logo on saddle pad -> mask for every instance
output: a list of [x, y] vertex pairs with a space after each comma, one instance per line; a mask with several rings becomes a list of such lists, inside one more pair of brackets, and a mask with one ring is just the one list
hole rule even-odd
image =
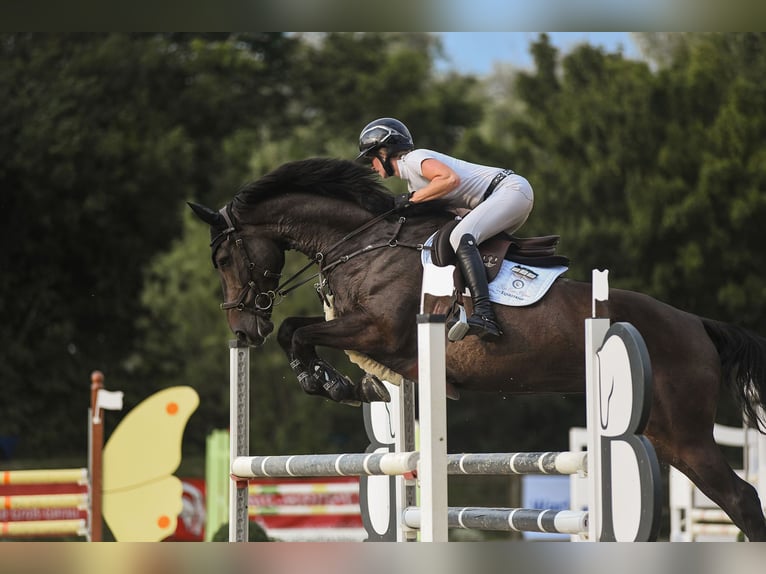
[[482, 259], [485, 267], [490, 269], [495, 267], [501, 262], [499, 257], [493, 254], [482, 254]]
[[539, 277], [539, 274], [532, 270], [522, 266], [518, 265], [514, 265], [511, 270], [512, 273], [529, 280], [533, 281]]

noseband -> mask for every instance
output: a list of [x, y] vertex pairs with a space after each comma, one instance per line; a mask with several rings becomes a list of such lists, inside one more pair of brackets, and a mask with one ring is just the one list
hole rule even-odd
[[[249, 310], [256, 314], [268, 316], [272, 307], [280, 303], [283, 298], [282, 293], [277, 289], [258, 293], [255, 278], [260, 275], [262, 277], [279, 279], [282, 275], [259, 266], [251, 260], [244, 241], [239, 235], [238, 231], [229, 212], [230, 206], [228, 205], [219, 211], [225, 220], [227, 227], [216, 236], [211, 242], [213, 264], [216, 268], [215, 255], [218, 248], [224, 241], [232, 240], [244, 259], [249, 275], [248, 280], [236, 299], [221, 303], [220, 308], [224, 310], [236, 309], [240, 311]], [[252, 290], [253, 294], [251, 306], [247, 304], [248, 296]]]

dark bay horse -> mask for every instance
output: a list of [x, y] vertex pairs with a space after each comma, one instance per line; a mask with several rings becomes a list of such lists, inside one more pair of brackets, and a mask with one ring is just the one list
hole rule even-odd
[[[300, 251], [310, 259], [305, 269], [316, 270], [330, 316], [286, 318], [276, 336], [305, 392], [349, 402], [386, 400], [387, 394], [378, 377], [394, 382], [417, 378], [417, 343], [415, 315], [419, 312], [422, 271], [420, 260], [422, 243], [453, 216], [435, 202], [393, 213], [393, 199], [368, 168], [343, 160], [311, 159], [288, 163], [241, 189], [221, 211], [190, 204], [197, 215], [211, 226], [213, 261], [222, 281], [228, 325], [238, 338], [257, 347], [273, 331], [272, 308], [300, 279], [280, 277], [287, 249]], [[750, 540], [766, 541], [766, 523], [756, 489], [737, 476], [712, 438], [719, 393], [726, 387], [737, 397], [747, 420], [756, 423], [766, 398], [766, 339], [734, 326], [700, 317], [634, 292], [610, 289], [607, 317], [632, 323], [644, 337], [650, 355], [654, 380], [653, 404], [645, 432], [661, 460], [681, 470], [730, 516]], [[591, 285], [559, 277], [543, 300], [529, 307], [495, 307], [504, 335], [497, 341], [483, 342], [473, 335], [447, 345], [447, 376], [451, 394], [467, 390], [513, 393], [584, 392], [584, 319], [591, 315]], [[367, 374], [355, 384], [317, 355], [316, 346], [343, 349]], [[425, 312], [446, 313], [449, 298], [428, 299]]]

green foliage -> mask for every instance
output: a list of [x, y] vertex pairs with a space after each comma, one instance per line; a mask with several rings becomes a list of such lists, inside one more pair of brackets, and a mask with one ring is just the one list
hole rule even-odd
[[674, 305], [702, 314], [741, 323], [755, 329], [764, 329], [763, 302], [764, 284], [759, 275], [763, 256], [749, 247], [757, 244], [758, 222], [763, 221], [763, 118], [764, 90], [759, 79], [766, 57], [763, 34], [705, 34], [645, 38], [651, 53], [661, 55], [654, 71], [647, 62], [634, 62], [585, 44], [559, 60], [544, 34], [532, 48], [538, 69], [520, 73], [513, 86], [525, 104], [525, 113], [511, 116], [494, 130], [518, 134], [508, 147], [508, 156], [518, 158], [517, 170], [528, 176], [536, 190], [536, 208], [524, 231], [562, 234], [562, 250], [574, 259], [571, 276], [586, 279], [591, 268], [610, 268], [615, 284], [650, 293]]
[[[86, 438], [83, 409], [87, 402], [90, 369], [100, 368], [111, 374], [134, 334], [133, 319], [139, 311], [140, 270], [158, 246], [164, 246], [179, 230], [177, 216], [168, 217], [163, 225], [146, 225], [169, 203], [179, 200], [192, 159], [192, 146], [182, 127], [159, 119], [152, 111], [160, 102], [151, 89], [136, 79], [146, 72], [151, 78], [164, 77], [172, 65], [139, 59], [141, 50], [155, 47], [151, 39], [131, 41], [122, 36], [13, 36], [2, 37], [4, 100], [11, 102], [2, 119], [4, 135], [0, 148], [3, 189], [4, 271], [2, 282], [4, 324], [0, 331], [0, 345], [8, 355], [1, 370], [6, 392], [13, 399], [2, 404], [2, 419], [23, 436], [20, 448], [35, 451], [53, 439], [61, 450], [81, 451]], [[41, 432], [23, 428], [32, 421], [38, 421]]]
[[271, 90], [292, 44], [277, 34], [205, 37], [137, 34], [28, 35], [7, 34], [0, 37], [2, 89], [0, 161], [4, 242], [0, 305], [5, 320], [0, 328], [0, 346], [4, 354], [0, 372], [8, 400], [0, 404], [0, 435], [21, 436], [20, 453], [82, 453], [86, 442], [84, 409], [88, 401], [88, 373], [97, 367], [105, 372], [108, 388], [125, 388], [128, 405], [139, 399], [128, 385], [137, 334], [136, 321], [143, 313], [140, 296], [145, 265], [180, 235], [183, 199], [207, 196], [224, 161], [220, 151], [222, 138], [248, 126], [284, 126]]

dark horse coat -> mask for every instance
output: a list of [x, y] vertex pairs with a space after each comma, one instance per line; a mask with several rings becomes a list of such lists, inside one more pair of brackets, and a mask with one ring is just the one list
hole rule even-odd
[[[288, 163], [241, 189], [230, 203], [219, 211], [192, 204], [193, 211], [211, 226], [213, 261], [221, 276], [228, 322], [238, 339], [259, 346], [272, 331], [271, 310], [289, 288], [280, 282], [285, 250], [298, 250], [309, 257], [309, 267], [318, 267], [323, 293], [331, 304], [330, 317], [293, 317], [283, 320], [277, 337], [305, 391], [343, 401], [382, 400], [386, 394], [375, 375], [393, 382], [417, 378], [416, 315], [419, 311], [422, 272], [419, 246], [453, 216], [435, 202], [392, 214], [393, 199], [367, 168], [343, 160], [312, 159]], [[643, 294], [611, 288], [607, 317], [633, 324], [645, 339], [654, 375], [653, 402], [645, 432], [661, 460], [681, 470], [731, 517], [750, 540], [766, 541], [766, 522], [756, 490], [735, 474], [712, 436], [721, 387], [729, 387], [738, 399], [748, 420], [755, 422], [766, 398], [766, 339], [734, 326], [706, 319], [672, 307]], [[495, 307], [504, 334], [498, 341], [482, 342], [473, 335], [447, 346], [447, 381], [453, 391], [500, 391], [505, 393], [584, 392], [584, 319], [591, 314], [591, 284], [559, 278], [543, 300], [529, 307]], [[317, 345], [344, 350], [369, 373], [355, 385], [316, 354]], [[446, 312], [447, 300], [429, 298], [425, 312]]]

